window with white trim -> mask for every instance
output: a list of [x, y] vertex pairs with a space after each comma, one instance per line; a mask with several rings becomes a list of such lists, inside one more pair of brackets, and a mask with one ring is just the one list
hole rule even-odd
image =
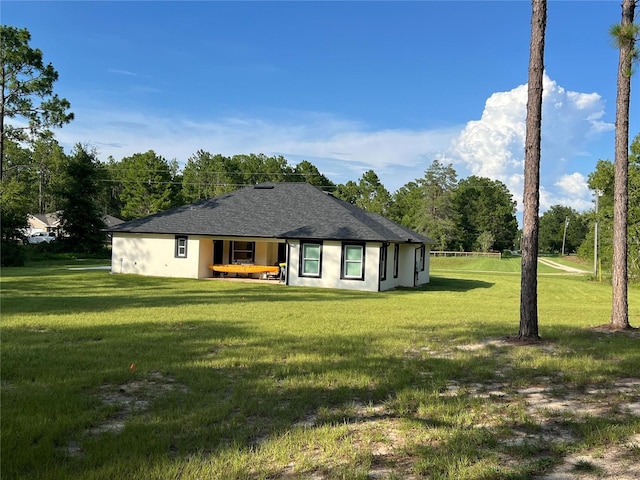
[[365, 252], [364, 245], [360, 244], [343, 244], [342, 251], [342, 265], [341, 278], [346, 279], [364, 280], [364, 268]]
[[184, 236], [175, 236], [175, 258], [187, 258], [187, 243], [188, 237]]
[[301, 242], [300, 257], [299, 276], [304, 277], [321, 277], [322, 251], [322, 244], [309, 242]]

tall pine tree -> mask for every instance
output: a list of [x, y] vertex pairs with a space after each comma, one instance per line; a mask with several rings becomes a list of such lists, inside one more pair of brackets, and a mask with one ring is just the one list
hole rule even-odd
[[520, 321], [518, 338], [524, 341], [538, 340], [537, 275], [537, 259], [538, 251], [540, 164], [544, 57], [545, 36], [547, 15], [547, 0], [532, 0], [530, 52], [528, 76], [528, 94], [526, 124], [524, 180], [523, 202], [524, 206], [522, 242]]
[[628, 268], [627, 264], [628, 256], [627, 236], [628, 210], [628, 177], [629, 111], [631, 84], [632, 64], [637, 55], [635, 43], [638, 32], [638, 25], [634, 25], [634, 16], [636, 4], [636, 0], [624, 0], [622, 4], [622, 19], [620, 24], [612, 27], [611, 32], [619, 48], [619, 59], [617, 83], [616, 118], [615, 134], [614, 193], [613, 246], [612, 291], [612, 311], [610, 323], [610, 329], [625, 329], [630, 327], [628, 315]]
[[100, 177], [99, 171], [100, 166], [95, 153], [88, 150], [85, 146], [78, 144], [72, 153], [67, 159], [57, 189], [61, 210], [61, 224], [65, 237], [61, 240], [74, 252], [90, 253], [98, 251], [102, 248], [106, 235], [101, 231], [105, 226], [98, 206], [99, 192], [98, 181]]

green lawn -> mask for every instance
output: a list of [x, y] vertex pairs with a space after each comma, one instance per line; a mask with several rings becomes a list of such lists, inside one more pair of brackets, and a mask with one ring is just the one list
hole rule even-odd
[[[500, 259], [489, 257], [431, 257], [430, 261], [433, 269], [441, 271], [454, 271], [459, 272], [463, 271], [486, 272], [498, 272], [520, 274], [521, 266], [521, 257], [515, 257]], [[538, 271], [540, 274], [549, 273], [558, 273], [557, 269], [538, 263]]]
[[[255, 284], [113, 275], [101, 270], [71, 271], [64, 265], [2, 270], [1, 367], [2, 479], [57, 479], [346, 478], [413, 478], [524, 479], [551, 470], [575, 453], [621, 447], [640, 432], [640, 417], [625, 406], [640, 403], [640, 338], [634, 334], [597, 332], [590, 327], [608, 322], [611, 286], [579, 276], [540, 275], [539, 284], [540, 345], [514, 346], [502, 340], [517, 333], [519, 312], [519, 259], [437, 259], [432, 259], [432, 282], [423, 288], [371, 293], [286, 287], [275, 283]], [[529, 394], [536, 389], [546, 398], [574, 406], [566, 411], [531, 407]], [[635, 285], [629, 292], [630, 317], [633, 325], [640, 325], [640, 289]], [[625, 452], [625, 459], [640, 463], [640, 447]], [[541, 266], [540, 273], [558, 272]]]

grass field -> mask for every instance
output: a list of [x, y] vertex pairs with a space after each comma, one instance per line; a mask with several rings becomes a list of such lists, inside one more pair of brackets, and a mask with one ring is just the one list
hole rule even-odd
[[[640, 339], [636, 333], [606, 333], [591, 328], [609, 321], [611, 286], [541, 266], [539, 284], [540, 345], [517, 346], [504, 339], [518, 332], [519, 304], [519, 259], [432, 259], [432, 283], [422, 288], [370, 293], [286, 287], [282, 285], [151, 278], [111, 274], [100, 270], [70, 270], [63, 265], [2, 270], [1, 387], [1, 474], [3, 479], [110, 479], [377, 478], [526, 479], [565, 471], [579, 479], [640, 474]], [[640, 325], [640, 289], [634, 285], [629, 292], [631, 324]]]

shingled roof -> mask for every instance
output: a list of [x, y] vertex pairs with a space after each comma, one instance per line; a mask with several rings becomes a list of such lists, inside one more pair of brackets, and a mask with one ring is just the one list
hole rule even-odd
[[172, 209], [143, 218], [130, 221], [108, 228], [108, 232], [126, 232], [130, 233], [223, 236], [268, 238], [370, 241], [381, 241], [405, 243], [433, 243], [429, 239], [379, 215], [368, 213], [307, 183], [270, 183], [248, 187], [212, 198]]

